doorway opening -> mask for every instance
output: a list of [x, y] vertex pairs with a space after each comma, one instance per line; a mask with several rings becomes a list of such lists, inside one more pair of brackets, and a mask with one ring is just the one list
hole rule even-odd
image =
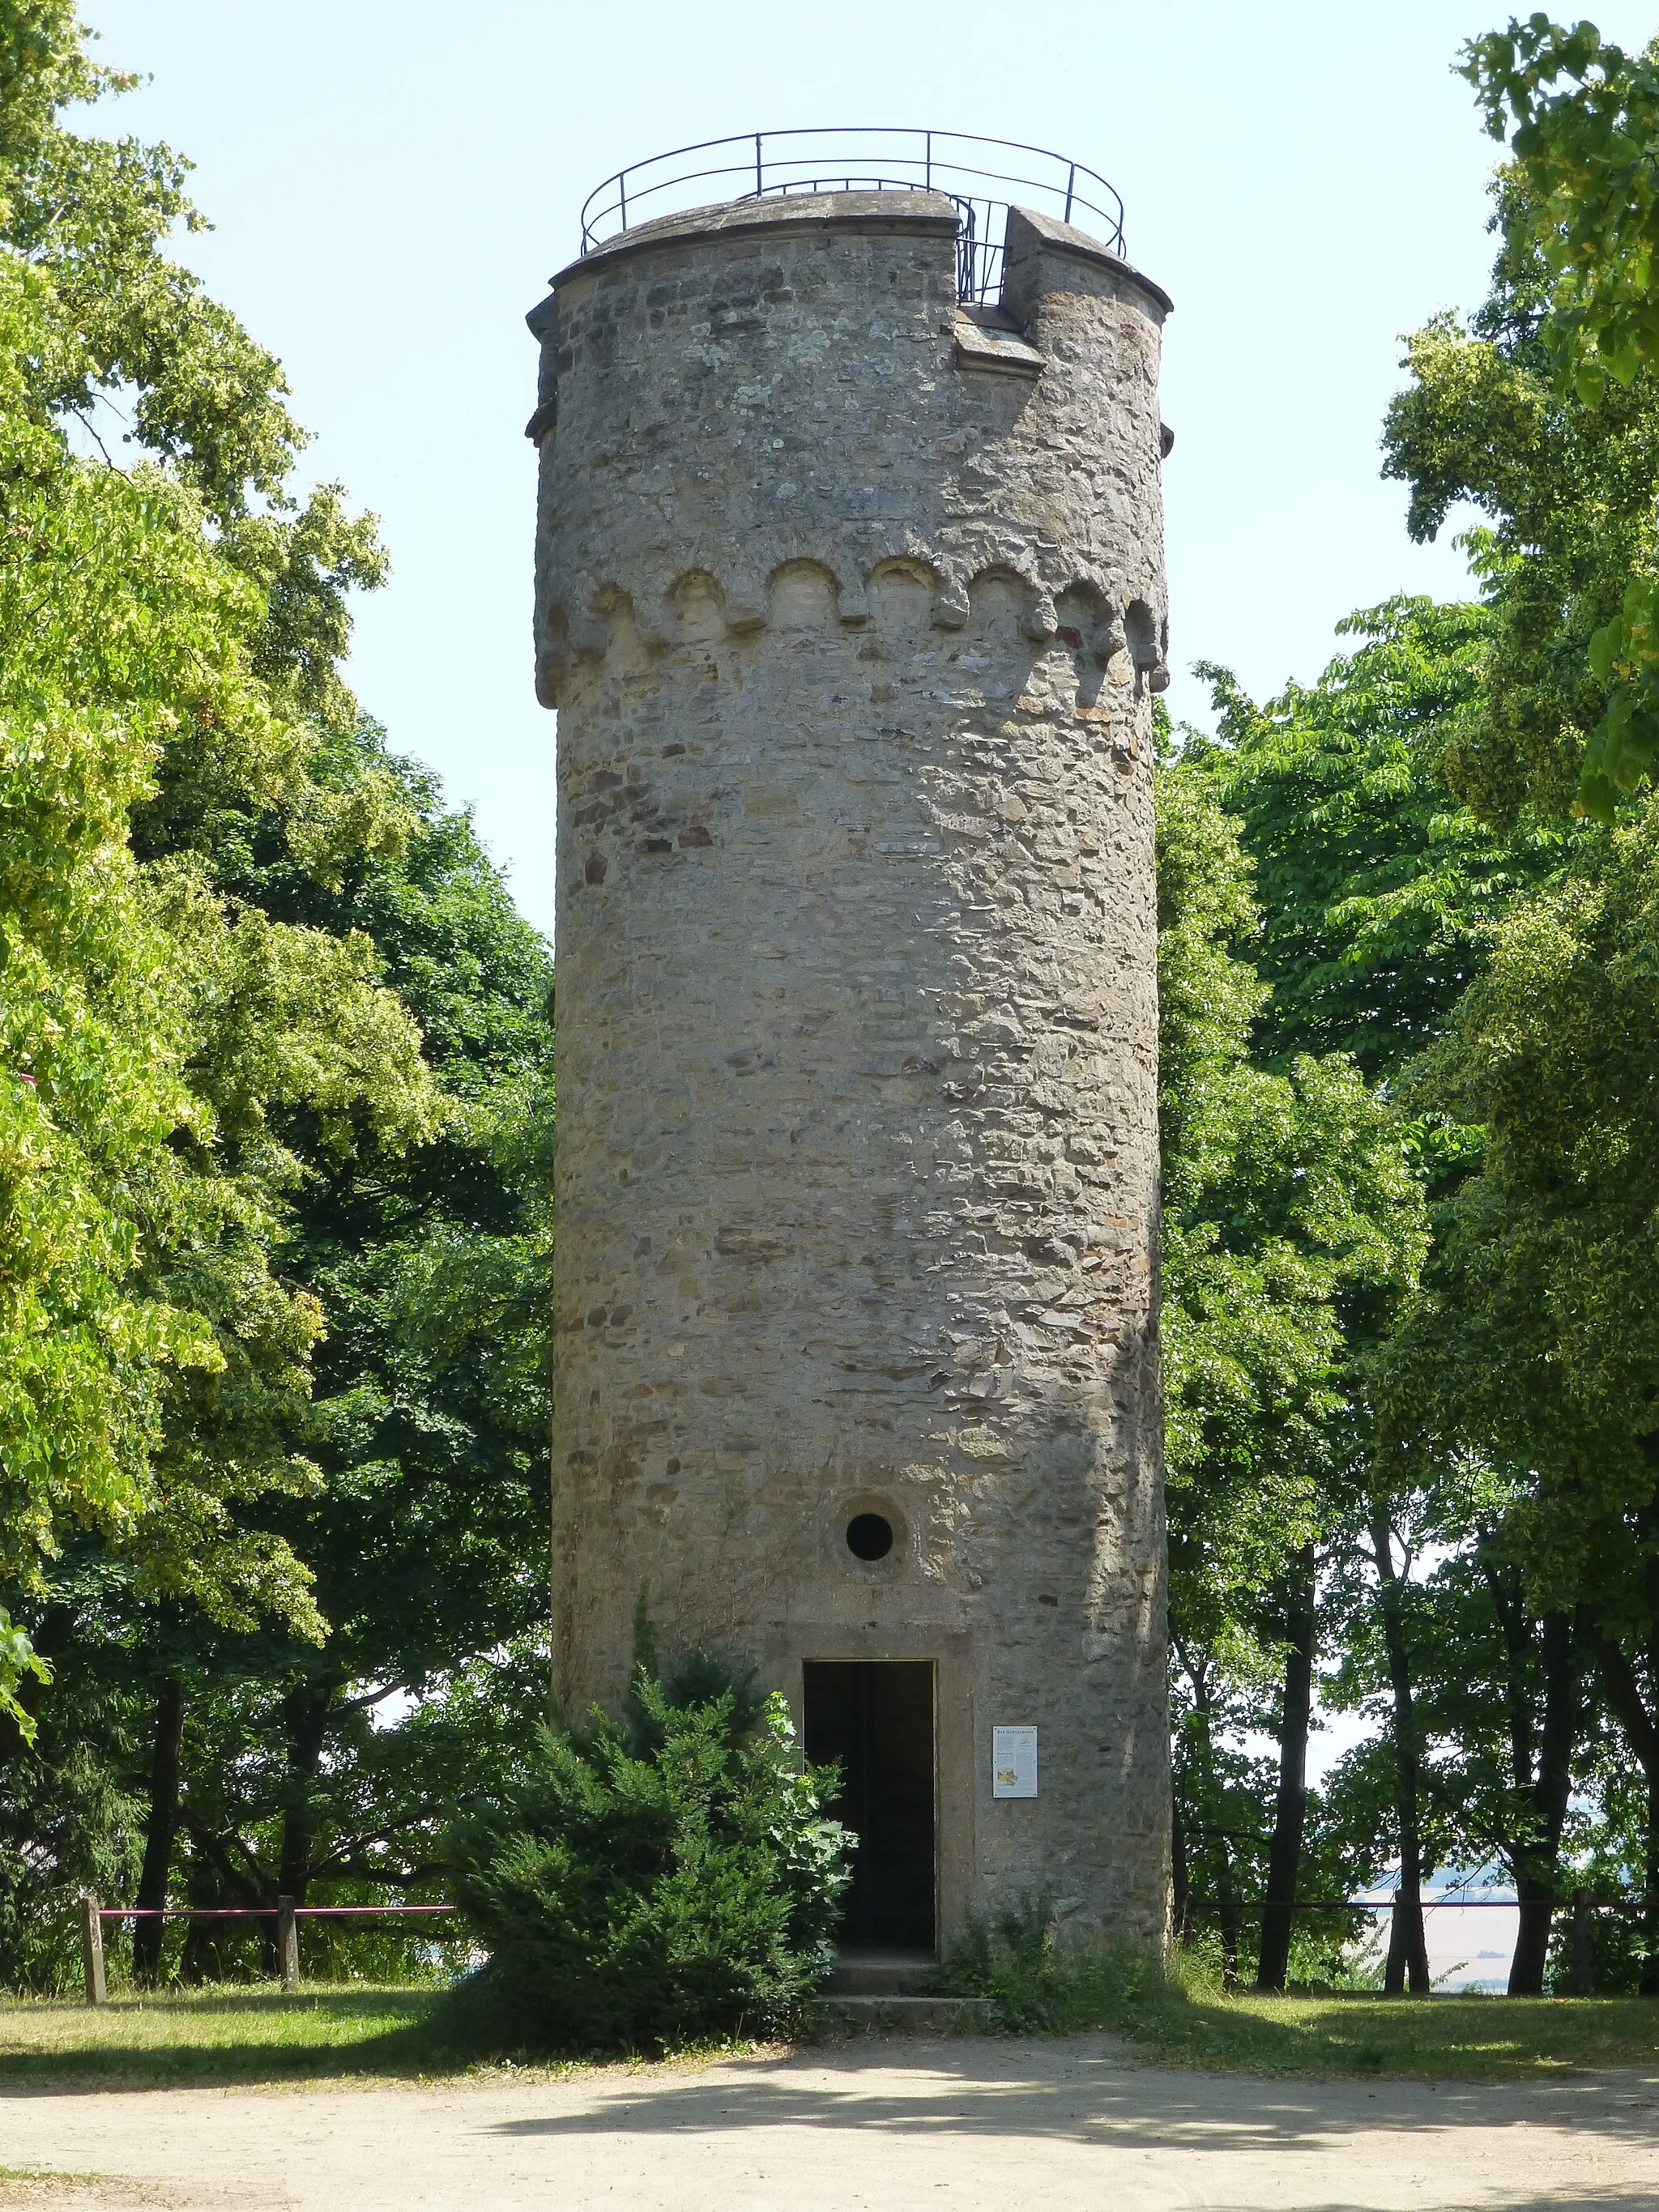
[[934, 1798], [935, 1669], [932, 1661], [807, 1661], [804, 1666], [805, 1753], [811, 1764], [840, 1763], [841, 1795], [829, 1810], [860, 1838], [840, 1935], [842, 1949], [934, 1952], [936, 1947], [935, 1805]]

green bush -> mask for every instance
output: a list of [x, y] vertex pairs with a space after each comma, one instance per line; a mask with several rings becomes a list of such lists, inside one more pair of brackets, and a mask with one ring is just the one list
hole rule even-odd
[[639, 1664], [620, 1723], [596, 1712], [588, 1728], [544, 1735], [537, 1771], [509, 1797], [456, 1826], [447, 1841], [455, 1899], [489, 1960], [456, 1992], [457, 2024], [469, 2039], [501, 2049], [547, 2051], [658, 2051], [687, 2043], [787, 2033], [829, 1969], [853, 1838], [822, 1812], [836, 1776], [801, 1765], [784, 1698], [754, 1701], [718, 1662], [702, 1651], [667, 1684], [647, 1659]]

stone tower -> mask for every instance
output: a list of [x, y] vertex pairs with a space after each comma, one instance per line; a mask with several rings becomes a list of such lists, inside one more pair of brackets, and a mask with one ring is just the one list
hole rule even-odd
[[554, 1586], [556, 1689], [570, 1709], [619, 1697], [641, 1589], [665, 1651], [705, 1642], [748, 1654], [793, 1702], [813, 1756], [841, 1756], [863, 1847], [853, 1942], [928, 1951], [974, 1907], [1026, 1893], [1049, 1900], [1068, 1938], [1162, 1938], [1169, 1872], [1164, 1530], [1156, 1333], [1157, 1018], [1150, 697], [1165, 681], [1158, 377], [1164, 294], [1083, 231], [1031, 212], [1009, 212], [1000, 307], [958, 306], [956, 204], [937, 191], [848, 191], [727, 203], [633, 228], [565, 269], [529, 322], [543, 345], [536, 630], [538, 697], [559, 711], [557, 1213]]

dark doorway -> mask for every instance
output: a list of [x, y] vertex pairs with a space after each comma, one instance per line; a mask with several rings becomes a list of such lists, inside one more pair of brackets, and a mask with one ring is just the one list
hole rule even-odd
[[934, 1774], [934, 1668], [931, 1662], [806, 1662], [804, 1666], [805, 1752], [810, 1763], [841, 1765], [842, 1790], [832, 1812], [860, 1838], [840, 1937], [844, 1948], [933, 1951], [936, 1939]]

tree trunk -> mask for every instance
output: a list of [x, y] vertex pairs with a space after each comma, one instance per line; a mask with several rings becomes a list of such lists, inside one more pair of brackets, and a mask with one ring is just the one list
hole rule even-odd
[[332, 1680], [320, 1683], [307, 1680], [295, 1686], [284, 1699], [284, 1721], [289, 1741], [289, 1765], [277, 1889], [301, 1905], [306, 1900], [316, 1838], [314, 1787], [325, 1745], [336, 1686]]
[[1555, 1900], [1553, 1880], [1525, 1874], [1516, 1875], [1519, 1926], [1507, 1984], [1507, 1994], [1511, 1996], [1541, 1996]]
[[1644, 1928], [1645, 1954], [1639, 1989], [1643, 1996], [1659, 1995], [1659, 1726], [1648, 1712], [1636, 1670], [1617, 1640], [1593, 1624], [1587, 1629], [1588, 1639], [1596, 1656], [1609, 1702], [1643, 1770], [1647, 1787], [1647, 1831], [1645, 1843], [1645, 1909]]
[[1507, 1984], [1511, 1996], [1541, 1996], [1557, 1891], [1560, 1842], [1571, 1788], [1571, 1759], [1577, 1731], [1579, 1698], [1576, 1652], [1571, 1618], [1559, 1611], [1545, 1615], [1541, 1636], [1544, 1679], [1544, 1711], [1535, 1771], [1527, 1772], [1521, 1805], [1525, 1828], [1514, 1844], [1520, 1927]]
[[[167, 1903], [179, 1808], [185, 1699], [182, 1680], [176, 1676], [165, 1680], [157, 1696], [154, 1718], [145, 1849], [136, 1903], [141, 1912], [159, 1911]], [[132, 1954], [134, 1978], [140, 1987], [153, 1986], [159, 1977], [165, 1923], [162, 1920], [139, 1918], [134, 1924]]]
[[1186, 1855], [1184, 1830], [1175, 1791], [1172, 1773], [1171, 1830], [1172, 1912], [1172, 1939], [1177, 1944], [1186, 1942], [1190, 1909], [1190, 1886]]
[[1292, 1929], [1292, 1915], [1306, 1821], [1306, 1760], [1310, 1723], [1316, 1623], [1316, 1584], [1314, 1547], [1310, 1543], [1299, 1552], [1287, 1615], [1288, 1643], [1282, 1704], [1275, 1825], [1271, 1844], [1257, 1979], [1259, 1990], [1282, 1992], [1286, 1984]]
[[[233, 1832], [216, 1832], [193, 1813], [188, 1799], [180, 1803], [179, 1821], [188, 1831], [191, 1844], [188, 1903], [199, 1908], [270, 1908], [276, 1899], [266, 1874], [242, 1839]], [[194, 1919], [189, 1924], [180, 1968], [179, 1980], [188, 1983], [220, 1978], [228, 1957], [226, 1944], [237, 1939], [223, 1935], [222, 1923]], [[274, 1971], [276, 1948], [274, 1921], [267, 1923], [263, 1948]]]
[[1226, 1990], [1237, 1987], [1240, 1942], [1240, 1926], [1237, 1899], [1233, 1884], [1231, 1850], [1225, 1834], [1217, 1837], [1218, 1857], [1218, 1913], [1222, 1946], [1223, 1984]]
[[1377, 1572], [1392, 1697], [1401, 1869], [1385, 1978], [1385, 1995], [1401, 1995], [1407, 1986], [1413, 1996], [1431, 1994], [1421, 1900], [1423, 1873], [1419, 1824], [1419, 1761], [1408, 1652], [1405, 1637], [1403, 1586], [1393, 1561], [1393, 1533], [1385, 1498], [1372, 1499], [1370, 1529]]
[[[1231, 1990], [1237, 1985], [1239, 1945], [1239, 1917], [1233, 1884], [1230, 1846], [1225, 1833], [1218, 1828], [1213, 1832], [1217, 1869], [1217, 1909], [1221, 1939], [1224, 1987]], [[1194, 1717], [1198, 1723], [1200, 1759], [1206, 1798], [1210, 1805], [1218, 1807], [1220, 1801], [1215, 1781], [1211, 1705], [1207, 1680], [1202, 1666], [1187, 1662], [1187, 1672], [1193, 1684]]]

